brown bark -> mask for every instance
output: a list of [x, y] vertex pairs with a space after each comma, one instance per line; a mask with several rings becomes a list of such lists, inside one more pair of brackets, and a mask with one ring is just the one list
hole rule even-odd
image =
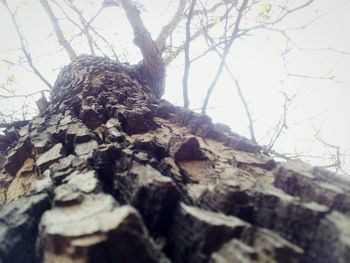
[[299, 161], [278, 163], [262, 153], [259, 146], [232, 132], [223, 125], [213, 124], [209, 117], [178, 107], [158, 98], [144, 83], [142, 73], [138, 68], [120, 64], [104, 58], [80, 56], [62, 70], [55, 84], [49, 105], [45, 112], [28, 122], [9, 127], [0, 138], [1, 159], [0, 184], [2, 206], [0, 212], [0, 258], [2, 262], [253, 262], [347, 262], [349, 258], [350, 219], [350, 180]]
[[120, 0], [121, 3], [125, 11], [130, 24], [132, 26], [134, 34], [134, 41], [135, 45], [139, 48], [142, 54], [143, 60], [141, 61], [140, 68], [143, 72], [143, 77], [146, 82], [152, 90], [155, 95], [159, 98], [161, 98], [164, 92], [164, 86], [166, 70], [162, 59], [161, 54], [147, 29], [144, 24], [140, 16], [140, 12], [131, 0]]

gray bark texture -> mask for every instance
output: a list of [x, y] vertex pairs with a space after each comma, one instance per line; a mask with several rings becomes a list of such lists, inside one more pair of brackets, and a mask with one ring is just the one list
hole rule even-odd
[[320, 168], [310, 166], [300, 161], [276, 162], [261, 151], [261, 147], [234, 133], [226, 126], [212, 123], [209, 117], [171, 104], [158, 98], [144, 79], [142, 70], [104, 58], [88, 56], [80, 56], [69, 65], [63, 68], [55, 84], [48, 108], [29, 122], [19, 122], [8, 128], [0, 138], [0, 262], [8, 263], [25, 262], [94, 262], [105, 263], [124, 262], [128, 263], [147, 262], [241, 263], [246, 262], [325, 262], [350, 262], [350, 180]]

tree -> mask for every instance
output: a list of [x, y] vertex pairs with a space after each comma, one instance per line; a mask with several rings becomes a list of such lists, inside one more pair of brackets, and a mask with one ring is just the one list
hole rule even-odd
[[[276, 157], [287, 159], [299, 157], [315, 160], [314, 163], [328, 167], [339, 173], [347, 174], [346, 160], [348, 156], [348, 146], [326, 136], [330, 124], [323, 125], [326, 117], [318, 112], [312, 114], [303, 120], [303, 139], [318, 142], [308, 143], [295, 139], [292, 144], [289, 138], [294, 138], [300, 124], [300, 117], [294, 113], [302, 106], [299, 101], [305, 95], [298, 89], [288, 88], [289, 78], [315, 80], [321, 80], [342, 87], [350, 86], [341, 77], [341, 71], [334, 72], [341, 59], [350, 53], [333, 47], [311, 48], [298, 44], [296, 32], [305, 31], [319, 21], [346, 6], [347, 2], [335, 4], [323, 13], [310, 14], [312, 6], [317, 7], [319, 1], [307, 0], [298, 2], [286, 1], [277, 1], [273, 3], [268, 1], [182, 1], [169, 1], [168, 13], [173, 13], [171, 19], [161, 27], [155, 38], [155, 42], [166, 67], [183, 60], [181, 55], [184, 54], [183, 71], [183, 105], [214, 116], [214, 112], [220, 112], [218, 105], [211, 103], [213, 95], [217, 100], [216, 90], [225, 85], [225, 92], [232, 92], [232, 105], [240, 104], [243, 110], [235, 107], [235, 116], [230, 124], [246, 122], [247, 129], [242, 125], [237, 129], [253, 141], [263, 145], [266, 152]], [[54, 78], [42, 64], [44, 58], [53, 54], [39, 53], [30, 49], [38, 44], [29, 39], [31, 34], [27, 34], [24, 23], [20, 20], [22, 13], [30, 13], [32, 8], [24, 5], [33, 5], [40, 18], [40, 10], [51, 27], [52, 32], [47, 32], [50, 40], [42, 39], [46, 47], [58, 42], [58, 46], [53, 47], [48, 51], [71, 60], [81, 53], [111, 57], [119, 61], [130, 61], [134, 55], [128, 54], [113, 35], [116, 30], [105, 32], [100, 23], [95, 23], [110, 15], [108, 10], [112, 9], [114, 13], [122, 8], [120, 1], [40, 1], [36, 3], [19, 0], [9, 2], [3, 0], [3, 16], [9, 15], [16, 30], [24, 58], [11, 57], [1, 60], [6, 70], [0, 68], [2, 72], [9, 72], [0, 85], [0, 101], [5, 109], [0, 112], [0, 126], [6, 127], [9, 121], [28, 119], [35, 114], [34, 102], [42, 94], [49, 94]], [[333, 66], [331, 61], [324, 75], [316, 75], [311, 71], [307, 72], [286, 70], [286, 74], [269, 105], [276, 109], [264, 114], [260, 114], [264, 98], [260, 100], [251, 96], [252, 87], [259, 84], [258, 89], [268, 89], [268, 84], [248, 83], [240, 72], [236, 57], [242, 53], [240, 42], [249, 44], [249, 38], [270, 37], [280, 36], [281, 57], [287, 64], [289, 53], [310, 51], [308, 53], [321, 54], [328, 52], [338, 57]], [[188, 82], [193, 87], [199, 84], [193, 84], [193, 73], [198, 69], [198, 65], [207, 63], [218, 64], [218, 69], [212, 68], [206, 76], [207, 91], [195, 96], [188, 88]], [[31, 71], [43, 82], [43, 88], [38, 84], [31, 85], [39, 88], [27, 92], [21, 82], [22, 76], [16, 77], [12, 72], [25, 69]], [[149, 2], [138, 0], [134, 12], [146, 13], [147, 8], [155, 9], [157, 4], [150, 7]], [[302, 10], [310, 10], [306, 15], [308, 19], [300, 18]], [[252, 51], [260, 48], [258, 40], [256, 45], [252, 47]], [[21, 115], [16, 113], [16, 107], [21, 107]], [[302, 145], [296, 149], [285, 145]], [[51, 66], [58, 68], [67, 61]], [[295, 23], [285, 22], [293, 20], [301, 22]], [[120, 22], [119, 16], [112, 19]], [[241, 120], [240, 115], [245, 115], [245, 120]], [[202, 106], [197, 98], [201, 96]], [[324, 85], [316, 81], [314, 85]], [[297, 87], [297, 81], [291, 84]], [[340, 94], [339, 89], [333, 93]], [[226, 117], [225, 122], [231, 120]], [[313, 127], [308, 127], [311, 122]], [[160, 1], [166, 5], [166, 1]]]
[[3, 262], [298, 262], [345, 262], [349, 257], [349, 240], [350, 184], [348, 177], [338, 176], [320, 167], [312, 167], [300, 161], [277, 163], [255, 143], [230, 131], [226, 126], [212, 123], [209, 117], [174, 105], [161, 99], [164, 76], [164, 65], [154, 42], [145, 28], [137, 10], [129, 0], [122, 0], [122, 5], [134, 30], [135, 37], [143, 55], [143, 61], [134, 66], [105, 58], [86, 55], [77, 57], [72, 63], [62, 69], [52, 89], [50, 102], [42, 112], [31, 120], [11, 123], [0, 138], [1, 164], [1, 199], [3, 203], [0, 212], [0, 257]]

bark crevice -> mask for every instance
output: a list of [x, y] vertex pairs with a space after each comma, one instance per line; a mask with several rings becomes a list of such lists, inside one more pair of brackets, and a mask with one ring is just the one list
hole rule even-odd
[[278, 163], [262, 152], [260, 146], [233, 132], [224, 125], [214, 124], [208, 116], [175, 106], [153, 94], [137, 67], [122, 64], [105, 58], [80, 56], [62, 70], [54, 86], [50, 103], [45, 112], [26, 123], [7, 128], [0, 138], [1, 163], [0, 178], [0, 259], [5, 262], [78, 262], [209, 262], [213, 263], [236, 262], [345, 262], [349, 259], [350, 217], [350, 180], [323, 169], [312, 167], [302, 162], [292, 161]]

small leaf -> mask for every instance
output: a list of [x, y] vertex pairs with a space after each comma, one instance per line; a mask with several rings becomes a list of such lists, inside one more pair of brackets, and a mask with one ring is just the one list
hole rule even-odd
[[222, 20], [219, 18], [219, 17], [215, 19], [214, 24], [216, 25], [220, 24]]
[[15, 81], [15, 77], [14, 74], [10, 74], [12, 75], [8, 76], [7, 80], [8, 78], [8, 81], [13, 82]]
[[270, 13], [271, 9], [272, 9], [272, 5], [271, 4], [267, 4], [265, 3], [261, 5], [260, 10], [260, 15], [268, 15], [266, 14]]

